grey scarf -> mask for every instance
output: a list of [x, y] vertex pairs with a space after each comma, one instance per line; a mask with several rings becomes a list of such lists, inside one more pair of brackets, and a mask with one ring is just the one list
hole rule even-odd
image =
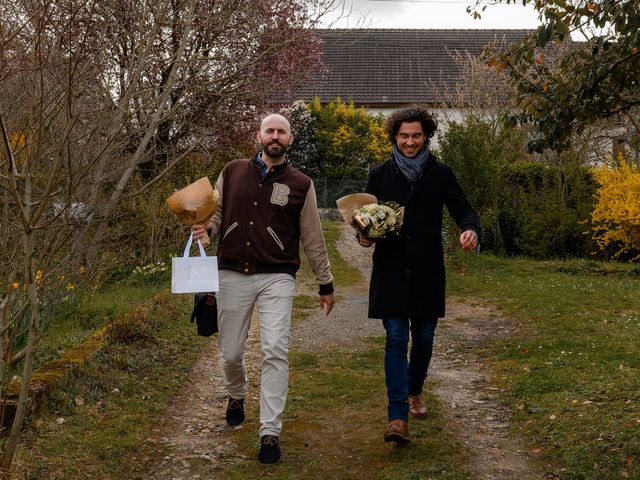
[[409, 181], [410, 183], [414, 184], [418, 182], [429, 159], [429, 152], [427, 144], [416, 157], [410, 158], [403, 155], [399, 150], [395, 144], [393, 150], [394, 158], [399, 168]]

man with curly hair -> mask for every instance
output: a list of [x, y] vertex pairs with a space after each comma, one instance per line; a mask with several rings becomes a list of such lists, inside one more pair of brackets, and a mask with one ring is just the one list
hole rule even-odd
[[[408, 425], [409, 415], [418, 419], [425, 418], [427, 409], [422, 400], [421, 395], [432, 354], [434, 334], [439, 319], [445, 316], [445, 271], [442, 236], [443, 210], [444, 205], [460, 228], [459, 242], [463, 249], [472, 250], [477, 247], [480, 233], [480, 219], [469, 203], [451, 168], [439, 161], [429, 152], [429, 142], [437, 128], [437, 123], [424, 106], [416, 106], [395, 112], [386, 120], [386, 131], [393, 146], [393, 155], [387, 162], [370, 169], [366, 191], [376, 196], [379, 202], [396, 202], [405, 208], [401, 235], [375, 240], [375, 245], [369, 295], [369, 317], [382, 319], [386, 334], [384, 363], [388, 402], [388, 425], [383, 438], [388, 442], [404, 443], [409, 440]], [[365, 247], [372, 247], [374, 240], [357, 234], [358, 242]], [[411, 344], [408, 361], [407, 354], [410, 336]]]

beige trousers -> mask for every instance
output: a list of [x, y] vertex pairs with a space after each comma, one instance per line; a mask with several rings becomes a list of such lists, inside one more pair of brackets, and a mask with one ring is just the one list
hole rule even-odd
[[248, 386], [244, 353], [254, 305], [258, 311], [262, 359], [260, 401], [260, 435], [279, 435], [282, 428], [282, 419], [288, 391], [288, 347], [289, 341], [292, 303], [295, 289], [295, 278], [287, 274], [257, 274], [247, 275], [228, 270], [220, 270], [219, 275], [220, 290], [217, 294], [219, 333], [219, 351], [227, 391], [230, 396], [237, 399], [245, 398]]

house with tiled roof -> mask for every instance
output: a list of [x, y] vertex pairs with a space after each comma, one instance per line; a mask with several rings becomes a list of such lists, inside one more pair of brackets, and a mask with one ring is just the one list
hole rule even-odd
[[459, 65], [452, 59], [456, 52], [480, 55], [484, 49], [492, 43], [505, 44], [519, 43], [531, 30], [487, 29], [319, 29], [316, 33], [322, 43], [322, 60], [326, 70], [317, 74], [314, 80], [296, 91], [285, 99], [285, 103], [300, 99], [309, 102], [317, 96], [323, 104], [340, 97], [373, 112], [386, 114], [408, 105], [422, 103], [439, 107], [442, 101], [441, 90], [454, 88], [461, 75]]
[[453, 60], [453, 52], [467, 52], [472, 55], [478, 55], [492, 43], [519, 43], [531, 30], [508, 30], [486, 29], [482, 30], [428, 29], [323, 29], [316, 32], [322, 43], [322, 60], [327, 70], [316, 75], [315, 81], [296, 91], [293, 98], [310, 101], [317, 95], [323, 104], [339, 97], [345, 100], [351, 99], [358, 106], [379, 111], [390, 111], [412, 103], [439, 104], [438, 89], [454, 87], [460, 76], [459, 68]]

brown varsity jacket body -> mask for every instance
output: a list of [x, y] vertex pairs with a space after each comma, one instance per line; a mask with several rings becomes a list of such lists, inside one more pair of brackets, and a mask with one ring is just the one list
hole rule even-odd
[[211, 222], [212, 236], [219, 235], [217, 255], [220, 269], [232, 270], [247, 274], [260, 273], [285, 273], [295, 275], [300, 266], [299, 246], [302, 241], [304, 252], [320, 286], [320, 295], [333, 293], [333, 280], [319, 217], [313, 183], [310, 178], [287, 163], [272, 167], [264, 178], [261, 177], [260, 167], [254, 160], [240, 159], [228, 163], [220, 174], [215, 187], [220, 193], [218, 208]]

